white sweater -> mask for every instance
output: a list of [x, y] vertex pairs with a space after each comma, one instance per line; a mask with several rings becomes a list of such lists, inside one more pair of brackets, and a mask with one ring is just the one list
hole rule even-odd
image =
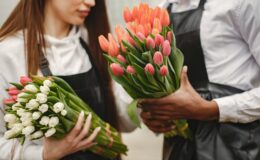
[[[18, 32], [16, 35], [9, 37], [2, 42], [0, 42], [0, 111], [0, 160], [14, 159], [15, 160], [38, 160], [42, 159], [42, 140], [34, 141], [25, 141], [25, 143], [22, 147], [17, 140], [6, 140], [3, 136], [5, 129], [5, 124], [3, 118], [4, 116], [3, 99], [9, 97], [5, 91], [9, 86], [10, 88], [9, 82], [18, 82], [21, 75], [22, 76], [27, 75], [26, 64], [24, 49], [24, 42], [22, 32]], [[54, 75], [71, 75], [88, 71], [92, 67], [90, 63], [89, 58], [85, 51], [80, 44], [79, 39], [81, 35], [81, 30], [76, 31], [75, 26], [71, 31], [68, 37], [61, 39], [57, 39], [53, 37], [49, 36], [45, 36], [47, 42], [50, 46], [46, 51], [45, 55], [50, 64], [50, 69]], [[126, 109], [128, 104], [131, 102], [131, 99], [122, 88], [119, 84], [113, 83], [114, 91], [115, 96], [116, 94], [116, 102], [118, 105], [118, 109], [120, 124], [124, 129], [129, 131], [135, 128], [128, 117]]]

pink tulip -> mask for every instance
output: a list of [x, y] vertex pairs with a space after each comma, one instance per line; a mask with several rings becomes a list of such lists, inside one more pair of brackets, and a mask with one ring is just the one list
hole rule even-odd
[[32, 79], [28, 78], [30, 77], [25, 76], [21, 76], [20, 79], [20, 83], [25, 86], [26, 85], [29, 83], [33, 82]]
[[152, 75], [154, 75], [155, 71], [155, 70], [152, 64], [148, 63], [145, 67], [145, 71]]
[[143, 33], [139, 32], [135, 35], [142, 41], [146, 39]]
[[4, 99], [4, 103], [5, 105], [14, 104], [15, 102], [16, 101], [11, 98], [8, 99]]
[[160, 65], [163, 63], [163, 56], [161, 52], [158, 51], [154, 53], [153, 60], [155, 64]]
[[155, 42], [156, 46], [158, 46], [162, 45], [164, 41], [164, 37], [162, 35], [158, 34], [156, 34], [155, 38]]
[[124, 12], [123, 13], [125, 22], [129, 22], [132, 21], [133, 17], [132, 18], [132, 14], [128, 7], [125, 7]]
[[160, 69], [160, 73], [162, 76], [166, 76], [168, 74], [168, 70], [167, 66], [163, 65]]
[[121, 55], [119, 54], [117, 57], [118, 61], [122, 62], [124, 65], [126, 63], [126, 59]]
[[116, 63], [112, 63], [110, 66], [110, 68], [112, 72], [115, 76], [120, 76], [124, 74], [124, 70], [120, 65]]
[[155, 47], [155, 41], [150, 37], [149, 36], [146, 40], [146, 46], [148, 49], [152, 49], [150, 48], [154, 49]]
[[99, 43], [101, 48], [104, 52], [108, 52], [109, 44], [108, 40], [102, 35], [98, 37]]
[[172, 42], [173, 35], [171, 31], [168, 31], [167, 34], [167, 38], [170, 43]]
[[171, 52], [171, 48], [170, 44], [168, 40], [165, 40], [163, 43], [163, 47], [162, 52], [164, 56], [169, 56]]
[[8, 93], [10, 96], [16, 95], [20, 93], [20, 90], [16, 89], [11, 89], [13, 90], [9, 90]]
[[11, 96], [14, 101], [18, 100], [17, 99], [17, 95], [12, 95], [14, 96]]
[[119, 47], [118, 47], [116, 42], [113, 36], [111, 36], [113, 35], [109, 33], [108, 35], [109, 43], [108, 50], [108, 54], [113, 57], [116, 57], [119, 53]]
[[128, 72], [126, 73], [135, 74], [136, 73], [135, 69], [131, 66], [130, 65], [128, 66], [126, 71]]

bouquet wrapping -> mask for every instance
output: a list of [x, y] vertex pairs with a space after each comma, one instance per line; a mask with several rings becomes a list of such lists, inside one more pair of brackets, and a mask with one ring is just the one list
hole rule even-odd
[[25, 138], [32, 140], [42, 138], [43, 136], [47, 137], [62, 138], [74, 127], [77, 121], [79, 114], [83, 111], [85, 115], [91, 114], [92, 116], [91, 126], [89, 131], [88, 136], [93, 132], [96, 127], [101, 127], [101, 129], [95, 140], [96, 145], [95, 145], [88, 149], [93, 152], [107, 158], [116, 158], [120, 153], [124, 154], [127, 152], [127, 148], [121, 141], [121, 139], [117, 131], [110, 125], [99, 118], [86, 103], [79, 98], [71, 87], [62, 79], [54, 76], [50, 77], [44, 77], [32, 76], [32, 79], [25, 77], [21, 77], [20, 83], [10, 83], [14, 86], [6, 90], [10, 96], [10, 98], [4, 100], [6, 113], [4, 117], [7, 130], [4, 135], [6, 139], [18, 138], [23, 145]]
[[[115, 31], [117, 39], [117, 42], [111, 33], [108, 34], [108, 40], [104, 35], [99, 36], [99, 42], [105, 57], [109, 63], [108, 69], [112, 78], [121, 85], [134, 100], [129, 106], [128, 111], [130, 117], [137, 125], [141, 125], [136, 114], [136, 107], [139, 99], [148, 98], [158, 98], [166, 96], [177, 90], [180, 86], [180, 76], [183, 65], [183, 54], [176, 46], [175, 36], [171, 27], [169, 27], [170, 22], [168, 13], [166, 9], [162, 9], [158, 7], [154, 8], [150, 8], [147, 4], [141, 4], [138, 6], [134, 7], [132, 11], [127, 8], [124, 11], [124, 19], [126, 23], [126, 29], [119, 25], [115, 26]], [[170, 132], [165, 134], [165, 136], [172, 136], [179, 135], [189, 139], [190, 135], [190, 131], [186, 120], [173, 120], [174, 125], [177, 127]]]

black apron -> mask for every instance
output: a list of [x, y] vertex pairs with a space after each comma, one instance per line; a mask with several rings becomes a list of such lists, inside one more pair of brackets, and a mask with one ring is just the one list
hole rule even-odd
[[[107, 118], [105, 112], [105, 107], [104, 100], [101, 87], [100, 80], [98, 73], [97, 68], [94, 63], [93, 59], [87, 46], [85, 42], [81, 39], [80, 40], [82, 46], [86, 51], [90, 59], [91, 65], [92, 63], [92, 68], [88, 71], [84, 73], [77, 74], [68, 76], [58, 76], [63, 79], [75, 90], [76, 94], [90, 106], [96, 114], [104, 120], [107, 121]], [[89, 151], [84, 152], [80, 151], [75, 153], [74, 153], [63, 158], [61, 159], [66, 160], [109, 160], [100, 156]], [[49, 68], [48, 62], [46, 58], [45, 58], [42, 53], [41, 58], [40, 69], [44, 76], [51, 76], [52, 74]]]
[[[164, 144], [164, 159], [167, 160], [260, 160], [260, 125], [259, 121], [245, 124], [237, 123], [220, 123], [217, 121], [207, 121], [189, 120], [188, 122], [193, 135], [193, 140], [188, 140], [181, 137], [166, 138]], [[184, 62], [188, 67], [188, 77], [196, 91], [206, 100], [228, 96], [243, 92], [242, 90], [229, 86], [209, 82], [204, 60], [204, 57], [201, 45], [200, 36], [200, 23], [206, 0], [201, 0], [198, 8], [196, 9], [179, 13], [171, 13], [171, 5], [168, 8], [176, 37], [177, 47], [184, 53]]]

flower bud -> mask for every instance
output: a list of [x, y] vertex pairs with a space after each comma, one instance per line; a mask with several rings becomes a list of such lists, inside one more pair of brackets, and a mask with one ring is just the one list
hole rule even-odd
[[40, 86], [40, 89], [41, 93], [46, 94], [44, 95], [48, 95], [49, 91], [50, 93], [50, 88], [48, 86], [44, 85], [45, 86]]
[[18, 107], [21, 107], [21, 104], [19, 102], [12, 105], [12, 110], [16, 111], [20, 108]]
[[49, 123], [50, 118], [46, 116], [43, 116], [40, 121], [39, 123], [44, 126], [47, 126]]
[[41, 107], [38, 108], [39, 111], [43, 113], [47, 112], [49, 107], [48, 106], [47, 104], [43, 104], [39, 106]]
[[101, 48], [104, 52], [108, 52], [109, 43], [107, 39], [102, 35], [98, 37], [99, 43]]
[[45, 137], [48, 137], [46, 138], [50, 137], [56, 133], [56, 129], [54, 128], [52, 128], [46, 131], [48, 132], [45, 133]]
[[167, 34], [167, 38], [170, 43], [171, 43], [173, 38], [173, 34], [172, 31], [168, 31]]
[[12, 98], [7, 98], [9, 99], [4, 99], [4, 104], [7, 105], [14, 104], [15, 102], [16, 101]]
[[154, 53], [153, 60], [155, 64], [160, 65], [163, 63], [163, 56], [161, 52], [158, 51]]
[[120, 65], [116, 63], [112, 63], [110, 66], [111, 72], [112, 70], [113, 75], [118, 76], [120, 76], [124, 74], [124, 70]]
[[10, 139], [15, 137], [16, 135], [16, 134], [13, 130], [9, 130], [5, 132], [4, 135], [5, 139]]
[[135, 35], [142, 41], [144, 41], [146, 38], [143, 33], [139, 32]]
[[164, 40], [164, 37], [162, 35], [158, 34], [156, 34], [155, 39], [155, 43], [157, 47], [158, 45], [158, 47], [163, 44]]
[[68, 115], [67, 114], [67, 111], [65, 109], [61, 111], [61, 115], [64, 116]]
[[46, 95], [42, 93], [38, 93], [36, 96], [36, 100], [41, 104], [48, 102], [47, 101], [47, 95]]
[[6, 114], [4, 117], [5, 122], [11, 123], [15, 123], [17, 119], [16, 115], [12, 114]]
[[32, 79], [28, 78], [30, 77], [23, 76], [21, 77], [20, 78], [20, 83], [25, 86], [26, 85], [29, 83], [33, 82]]
[[49, 87], [53, 86], [52, 85], [52, 82], [51, 81], [47, 79], [48, 80], [44, 80], [43, 85]]
[[163, 65], [160, 69], [160, 75], [165, 76], [168, 74], [168, 70], [167, 66]]
[[126, 23], [132, 21], [132, 18], [133, 20], [132, 14], [128, 7], [125, 7], [125, 8], [123, 12], [124, 19]]
[[131, 74], [135, 74], [136, 73], [135, 69], [131, 66], [130, 65], [128, 66], [126, 72], [127, 70], [127, 73]]
[[57, 113], [61, 112], [64, 108], [64, 104], [60, 102], [58, 102], [54, 104], [53, 109], [55, 113]]
[[32, 115], [32, 119], [34, 120], [38, 120], [41, 116], [42, 115], [41, 112], [34, 112]]
[[117, 57], [118, 61], [119, 61], [124, 64], [126, 64], [126, 60], [124, 56], [123, 58], [123, 56], [119, 54]]
[[9, 90], [8, 93], [10, 96], [18, 95], [20, 92], [20, 90], [16, 89], [12, 89], [14, 90]]
[[32, 140], [38, 139], [42, 137], [43, 137], [43, 132], [42, 131], [38, 131], [34, 133], [30, 136], [31, 141]]
[[152, 49], [150, 48], [154, 49], [155, 48], [155, 44], [154, 40], [150, 37], [149, 36], [146, 40], [146, 46], [148, 49]]
[[38, 108], [39, 104], [36, 100], [37, 99], [31, 99], [26, 105], [25, 107], [29, 109], [29, 110], [33, 110]]
[[168, 40], [165, 40], [163, 43], [163, 47], [162, 52], [164, 56], [169, 56], [171, 52], [171, 48], [170, 44]]
[[155, 71], [155, 70], [152, 64], [148, 63], [145, 67], [145, 71], [152, 75], [154, 75]]
[[29, 85], [26, 85], [24, 89], [27, 91], [34, 93], [37, 93], [38, 91], [37, 87], [36, 86], [32, 84], [27, 84]]
[[35, 128], [34, 126], [28, 126], [24, 128], [23, 127], [22, 134], [25, 134], [23, 135], [27, 136], [34, 132]]
[[51, 117], [49, 121], [49, 127], [54, 127], [58, 125], [59, 124], [59, 120], [58, 117]]
[[17, 110], [17, 114], [18, 116], [22, 116], [25, 112], [25, 111], [26, 110], [21, 108]]
[[13, 131], [17, 133], [21, 132], [24, 127], [23, 126], [21, 123], [15, 123], [12, 128]]

